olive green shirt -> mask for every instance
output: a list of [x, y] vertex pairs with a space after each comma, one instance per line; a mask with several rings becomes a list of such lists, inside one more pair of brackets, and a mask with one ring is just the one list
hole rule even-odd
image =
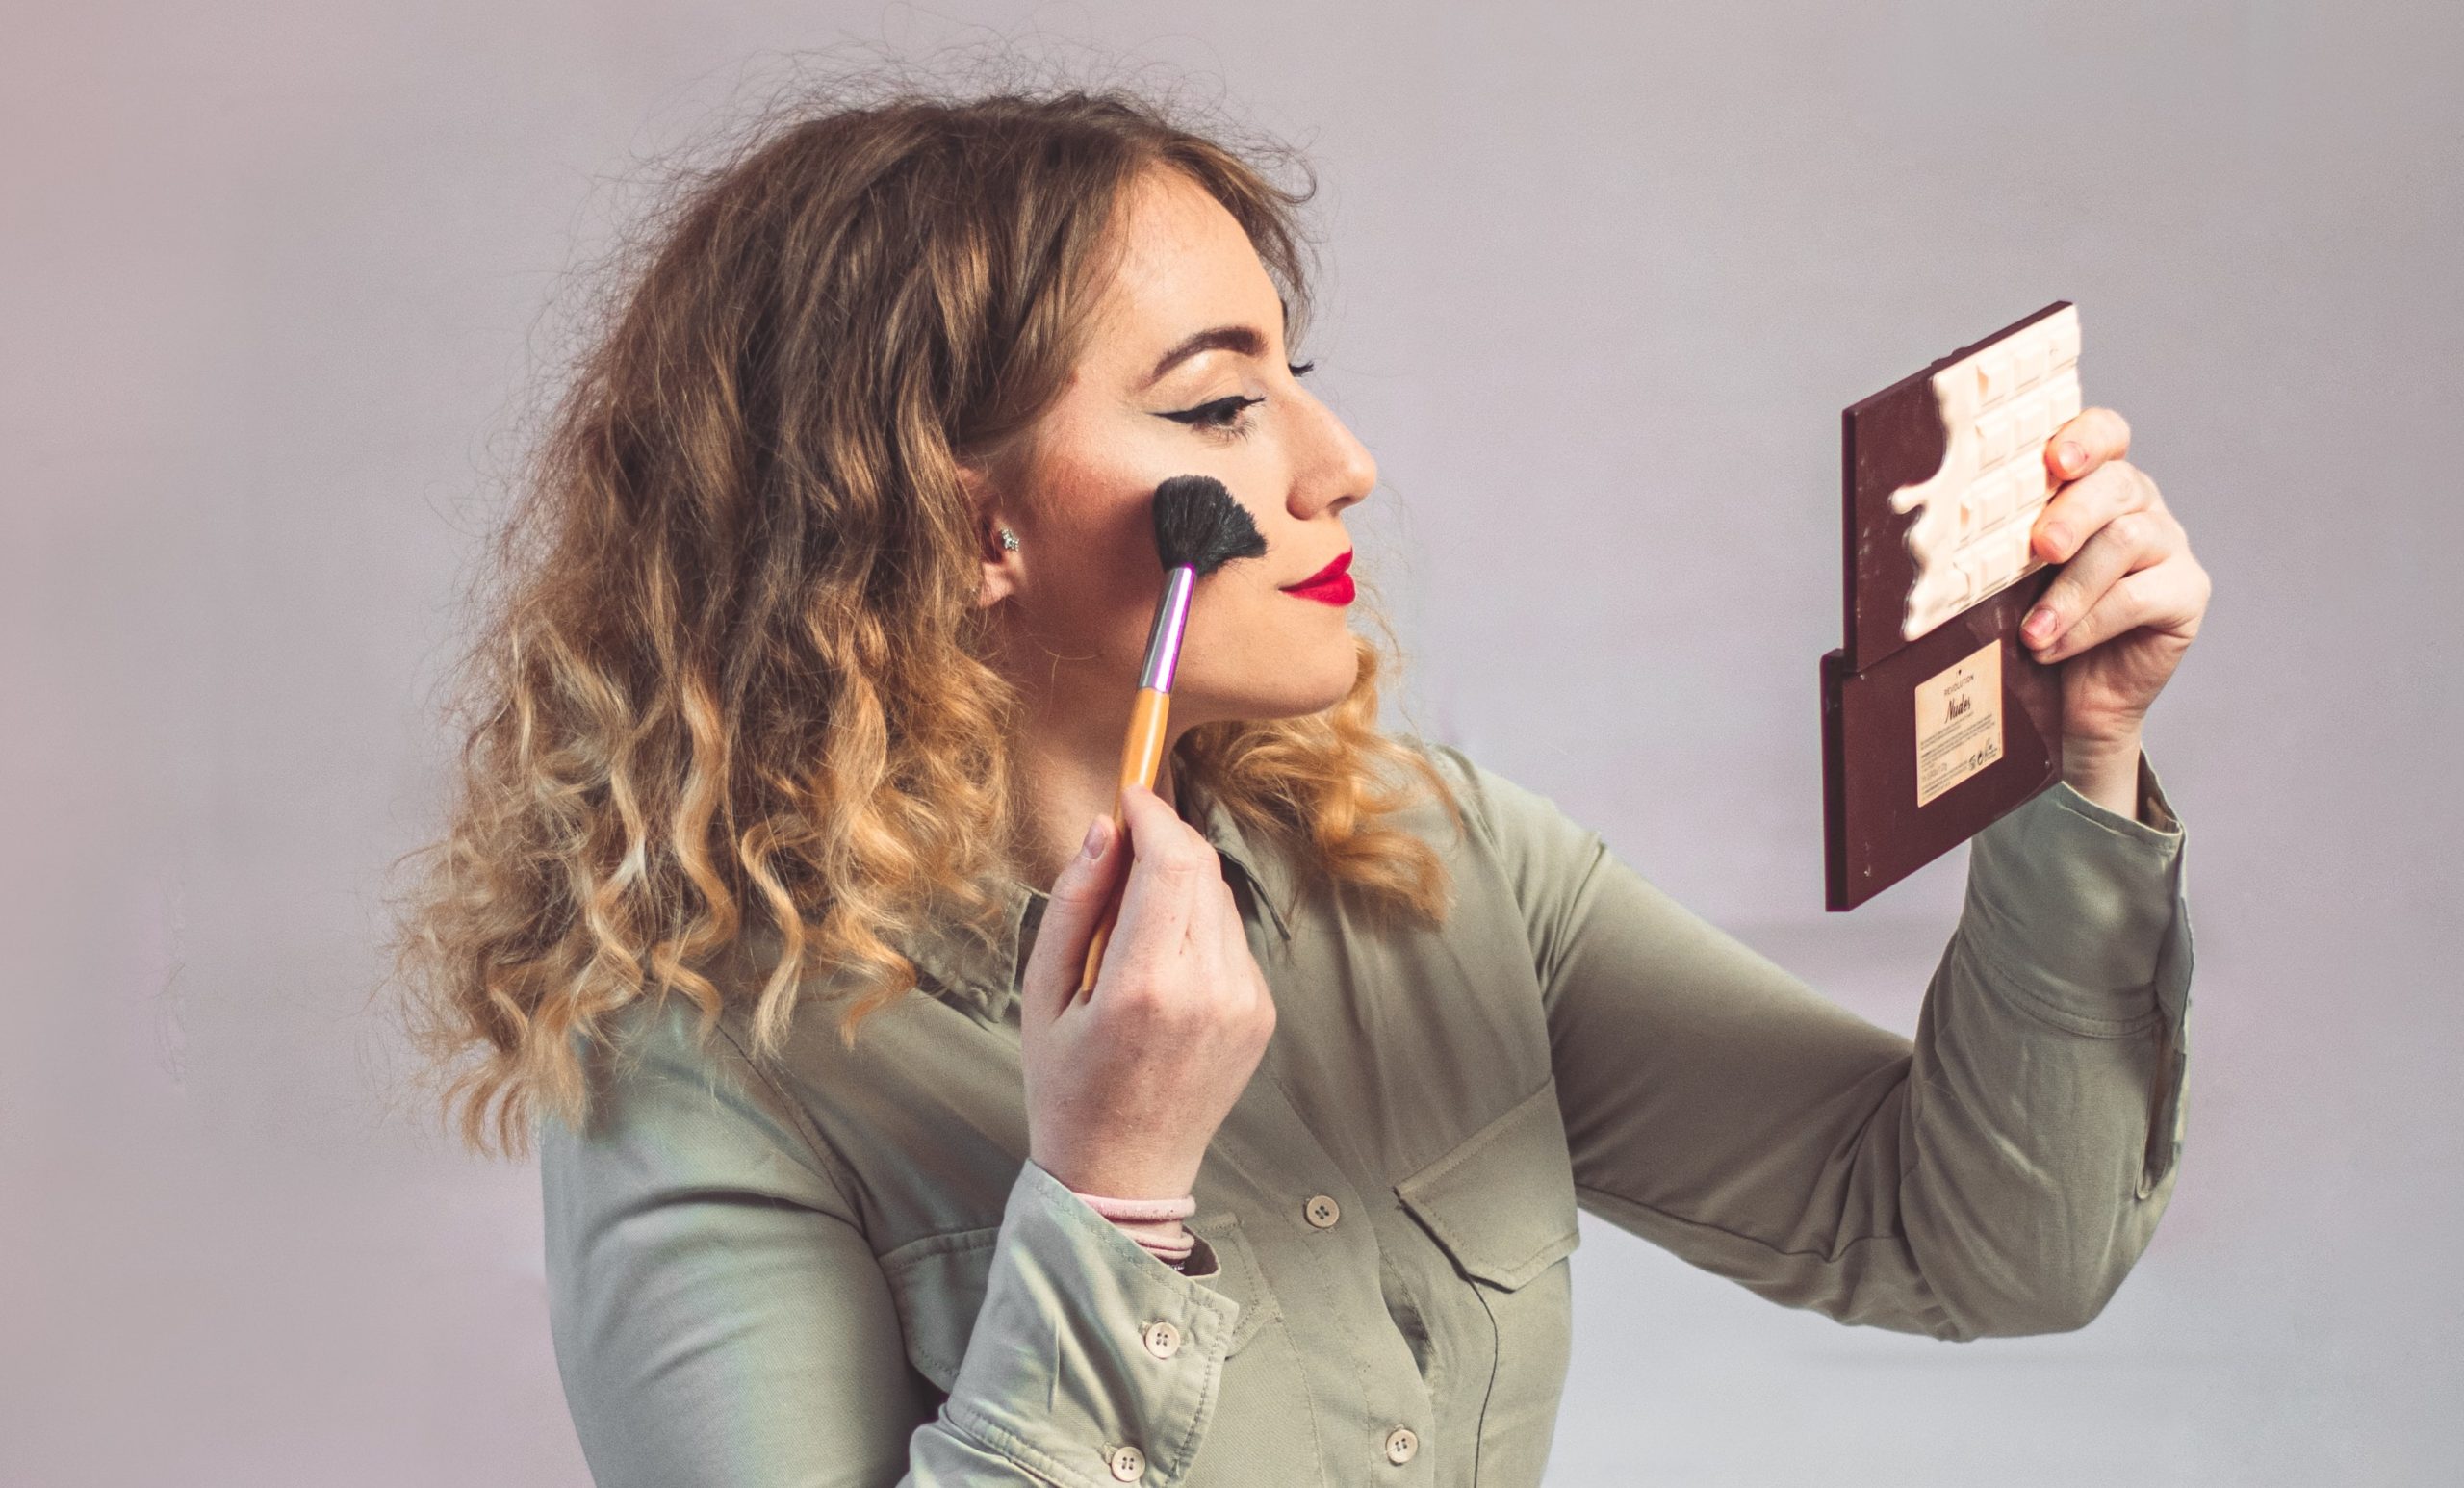
[[1204, 1159], [1187, 1274], [1165, 1264], [1028, 1161], [1016, 990], [1045, 895], [1010, 882], [1013, 932], [997, 943], [942, 930], [907, 944], [926, 982], [841, 1044], [834, 1005], [808, 996], [783, 1063], [756, 1069], [739, 1010], [704, 1050], [678, 997], [602, 1065], [587, 1136], [546, 1118], [540, 1142], [553, 1344], [581, 1448], [603, 1488], [752, 1488], [756, 1485], [1528, 1485], [1540, 1482], [1568, 1362], [1578, 1207], [1786, 1306], [1946, 1340], [2077, 1329], [2097, 1315], [2143, 1250], [2170, 1196], [2183, 1125], [2184, 1025], [2193, 961], [2180, 825], [2143, 756], [2139, 821], [2057, 783], [1973, 838], [1963, 913], [1929, 985], [1913, 1041], [1855, 1015], [1667, 897], [1553, 803], [1445, 748], [1417, 741], [1457, 788], [1472, 829], [1459, 838], [1435, 802], [1402, 818], [1446, 855], [1455, 900], [1442, 930], [1378, 929], [1349, 894], [1301, 889], [1289, 865], [1185, 782], [1181, 810], [1218, 848], [1279, 1013], [1270, 1045]]

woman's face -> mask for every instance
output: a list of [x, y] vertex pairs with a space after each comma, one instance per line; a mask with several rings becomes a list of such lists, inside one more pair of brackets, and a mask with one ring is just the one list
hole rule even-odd
[[1242, 227], [1220, 204], [1177, 170], [1152, 170], [1125, 197], [1118, 224], [1124, 245], [1116, 276], [1094, 308], [1093, 331], [1066, 388], [1031, 431], [1008, 482], [986, 486], [987, 532], [1005, 525], [1019, 536], [1017, 552], [988, 547], [983, 603], [1004, 604], [1013, 679], [1048, 707], [1041, 726], [1086, 729], [1091, 748], [1117, 736], [1134, 691], [1163, 577], [1149, 516], [1156, 485], [1174, 475], [1213, 475], [1245, 507], [1268, 545], [1264, 556], [1234, 561], [1198, 580], [1172, 692], [1171, 730], [1214, 720], [1295, 716], [1332, 706], [1354, 682], [1357, 663], [1343, 603], [1288, 592], [1351, 549], [1340, 515], [1373, 489], [1377, 471], [1372, 455], [1289, 369], [1280, 296]]

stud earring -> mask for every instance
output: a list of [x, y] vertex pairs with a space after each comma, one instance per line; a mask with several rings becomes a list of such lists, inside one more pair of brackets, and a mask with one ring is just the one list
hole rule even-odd
[[1001, 546], [1005, 552], [1015, 552], [1019, 550], [1020, 544], [1016, 534], [1004, 526], [999, 530], [999, 538]]

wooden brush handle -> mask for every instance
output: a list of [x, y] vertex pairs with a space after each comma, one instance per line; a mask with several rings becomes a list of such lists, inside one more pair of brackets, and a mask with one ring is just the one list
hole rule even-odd
[[[1169, 706], [1169, 693], [1142, 687], [1135, 696], [1132, 717], [1125, 736], [1120, 768], [1120, 783], [1152, 788], [1161, 763]], [[1091, 937], [1075, 999], [1083, 999], [1093, 989], [1099, 963], [1117, 918], [1127, 878], [1110, 897]], [[1116, 843], [1125, 837], [1123, 811], [1116, 793], [1112, 813]]]

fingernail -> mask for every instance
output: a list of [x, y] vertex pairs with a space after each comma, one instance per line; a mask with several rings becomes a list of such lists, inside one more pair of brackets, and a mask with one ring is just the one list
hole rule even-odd
[[2064, 441], [2058, 446], [2057, 456], [2061, 468], [2066, 472], [2074, 472], [2081, 466], [2085, 459], [2083, 448], [2072, 441]]
[[2050, 629], [2054, 619], [2053, 612], [2046, 606], [2038, 606], [2027, 618], [2023, 625], [2023, 630], [2032, 640], [2041, 640]]
[[2058, 555], [2067, 550], [2068, 536], [2066, 530], [2059, 526], [2053, 526], [2045, 528], [2042, 535], [2049, 552]]
[[1082, 845], [1081, 858], [1091, 859], [1097, 857], [1103, 834], [1104, 818], [1097, 816], [1091, 824]]

